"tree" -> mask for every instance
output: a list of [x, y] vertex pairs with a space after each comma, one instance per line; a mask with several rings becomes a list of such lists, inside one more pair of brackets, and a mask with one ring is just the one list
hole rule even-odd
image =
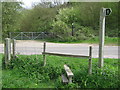
[[21, 19], [20, 26], [21, 31], [29, 31], [27, 32], [32, 31], [41, 32], [45, 31], [48, 32], [50, 30], [51, 26], [51, 24], [56, 14], [56, 9], [54, 8], [43, 8], [38, 5], [36, 6], [32, 9], [31, 10], [27, 10]]
[[22, 3], [18, 2], [2, 2], [2, 25], [3, 37], [8, 37], [8, 33], [12, 31], [14, 31], [14, 26], [17, 21], [17, 20], [19, 13], [20, 9], [22, 8], [20, 4]]

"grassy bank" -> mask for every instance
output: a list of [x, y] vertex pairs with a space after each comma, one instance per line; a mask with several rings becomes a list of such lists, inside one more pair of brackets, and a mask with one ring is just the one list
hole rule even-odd
[[[47, 64], [44, 68], [43, 66], [42, 57], [41, 55], [32, 55], [28, 56], [24, 55], [20, 55], [19, 58], [20, 59], [12, 60], [11, 64], [7, 70], [5, 69], [3, 69], [3, 74], [2, 78], [3, 82], [3, 88], [118, 88], [119, 83], [118, 76], [118, 59], [107, 59], [103, 60], [105, 61], [104, 67], [102, 70], [97, 67], [98, 61], [98, 59], [92, 59], [93, 61], [93, 71], [92, 75], [88, 75], [88, 59], [73, 58], [65, 57], [51, 56], [47, 56]], [[61, 79], [61, 74], [64, 73], [63, 65], [66, 64], [70, 67], [74, 74], [73, 83], [71, 84], [66, 85], [62, 84]]]
[[[82, 43], [95, 44], [99, 44], [99, 38], [97, 37], [93, 38], [91, 38], [86, 40], [82, 40], [70, 41], [65, 41], [51, 40], [49, 39], [45, 40], [45, 41], [57, 43]], [[118, 45], [118, 40], [120, 39], [117, 37], [105, 37], [105, 45]]]

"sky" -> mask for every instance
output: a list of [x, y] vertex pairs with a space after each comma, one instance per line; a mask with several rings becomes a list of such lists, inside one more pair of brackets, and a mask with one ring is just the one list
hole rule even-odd
[[32, 4], [37, 3], [42, 1], [46, 2], [44, 1], [49, 1], [47, 2], [52, 1], [61, 1], [59, 2], [69, 1], [67, 0], [19, 0], [21, 1], [25, 4], [21, 6], [23, 6], [23, 7], [28, 9], [32, 8]]
[[[22, 5], [24, 8], [31, 9], [33, 4], [36, 3], [43, 1], [45, 2], [57, 1], [57, 2], [65, 2], [65, 1], [69, 1], [69, 0], [17, 0], [17, 1], [22, 1], [24, 3], [24, 5]], [[74, 2], [103, 2], [104, 1], [104, 2], [118, 2], [119, 0], [70, 0], [70, 1], [74, 1]], [[13, 2], [14, 0], [3, 0], [7, 2], [11, 2], [12, 1]], [[1, 0], [0, 0], [1, 1]], [[16, 1], [16, 0], [15, 0]]]
[[32, 8], [32, 4], [34, 4], [36, 2], [40, 2], [40, 0], [23, 0], [21, 1], [25, 4], [21, 6], [23, 6], [23, 7], [28, 9]]

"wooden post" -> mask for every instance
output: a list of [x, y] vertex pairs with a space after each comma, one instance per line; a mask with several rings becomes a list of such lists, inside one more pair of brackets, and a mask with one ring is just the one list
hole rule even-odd
[[[45, 53], [44, 55], [43, 53], [43, 55], [44, 67], [46, 64], [46, 58]], [[46, 48], [46, 43], [45, 41], [43, 47], [43, 51], [44, 54], [45, 52]]]
[[16, 53], [16, 48], [15, 50], [16, 46], [16, 43], [14, 38], [12, 43], [14, 44], [12, 44], [13, 46], [12, 45], [13, 51], [13, 59], [15, 59], [16, 55], [15, 51]]
[[89, 49], [89, 64], [88, 73], [91, 74], [92, 74], [92, 46], [90, 46]]
[[5, 63], [6, 69], [8, 64], [9, 64], [11, 57], [11, 43], [10, 38], [5, 38], [5, 48], [4, 52], [5, 56]]

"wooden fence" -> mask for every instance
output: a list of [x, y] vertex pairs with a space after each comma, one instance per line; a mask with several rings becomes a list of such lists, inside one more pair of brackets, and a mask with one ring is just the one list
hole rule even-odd
[[[84, 55], [74, 55], [66, 54], [54, 53], [46, 52], [46, 42], [44, 42], [44, 44], [43, 48], [44, 46], [42, 54], [43, 55], [44, 67], [46, 64], [46, 55], [52, 55], [59, 56], [72, 57], [84, 58], [88, 58], [89, 62], [88, 63], [88, 73], [91, 74], [92, 74], [92, 48], [90, 45], [89, 50], [89, 56], [84, 56], [86, 55], [82, 56]], [[15, 50], [16, 44], [15, 39], [10, 40], [12, 39], [9, 38], [6, 38], [5, 41], [5, 46], [4, 50], [5, 58], [5, 62], [6, 68], [9, 63], [11, 59], [11, 55], [12, 56], [14, 60], [16, 56], [16, 51]], [[12, 45], [11, 47], [11, 43], [12, 41]], [[11, 49], [12, 50], [12, 54], [11, 51]], [[12, 49], [11, 48], [12, 46]]]
[[92, 46], [89, 47], [89, 56], [77, 55], [72, 55], [66, 54], [54, 53], [46, 52], [46, 42], [44, 42], [42, 55], [43, 55], [44, 67], [46, 64], [46, 56], [44, 55], [51, 55], [60, 56], [71, 57], [75, 57], [84, 58], [88, 58], [89, 59], [88, 68], [88, 73], [91, 74], [92, 74]]

